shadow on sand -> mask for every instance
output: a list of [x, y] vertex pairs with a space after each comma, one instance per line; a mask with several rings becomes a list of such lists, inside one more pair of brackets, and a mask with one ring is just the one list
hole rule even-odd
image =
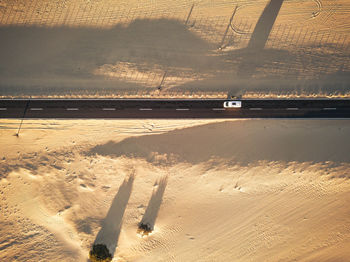
[[[126, 26], [116, 25], [111, 28], [61, 27], [50, 28], [34, 26], [0, 26], [1, 39], [0, 44], [0, 94], [9, 94], [13, 95], [20, 94], [54, 94], [61, 93], [66, 94], [72, 91], [79, 91], [90, 90], [95, 93], [101, 89], [107, 90], [116, 88], [130, 91], [133, 88], [138, 90], [143, 87], [133, 83], [128, 83], [118, 78], [107, 78], [101, 75], [96, 75], [95, 71], [105, 65], [111, 66], [121, 63], [128, 63], [134, 65], [139, 72], [148, 72], [153, 66], [164, 70], [170, 67], [189, 68], [201, 68], [214, 63], [214, 58], [206, 56], [211, 48], [210, 44], [189, 30], [181, 21], [166, 19], [137, 19]], [[129, 72], [125, 71], [123, 77]]]
[[89, 154], [117, 157], [124, 156], [132, 158], [143, 158], [149, 162], [149, 155], [153, 152], [157, 152], [162, 155], [174, 155], [177, 161], [195, 164], [208, 161], [213, 158], [218, 159], [233, 159], [243, 165], [247, 165], [251, 163], [260, 161], [307, 162], [323, 162], [327, 161], [340, 162], [350, 162], [350, 154], [345, 153], [344, 149], [350, 150], [349, 130], [350, 126], [347, 122], [332, 120], [314, 120], [289, 120], [285, 121], [265, 120], [253, 120], [249, 121], [239, 121], [211, 124], [171, 131], [163, 134], [141, 136], [127, 138], [119, 142], [110, 141], [90, 149]]
[[[343, 52], [336, 45], [329, 43], [315, 43], [297, 47], [293, 49], [266, 48], [266, 45], [283, 4], [284, 0], [270, 0], [261, 15], [256, 25], [246, 48], [227, 51], [224, 52], [222, 57], [227, 60], [227, 68], [232, 70], [217, 70], [215, 78], [211, 78], [198, 81], [185, 83], [173, 89], [179, 92], [210, 90], [227, 91], [229, 96], [240, 96], [246, 93], [272, 93], [308, 95], [311, 94], [333, 94], [335, 93], [346, 94], [350, 91], [349, 79], [350, 81], [349, 58], [348, 50]], [[290, 43], [276, 43], [276, 46], [285, 45]]]
[[154, 227], [155, 223], [162, 201], [167, 182], [168, 177], [166, 176], [157, 181], [158, 185], [157, 190], [153, 190], [152, 195], [149, 201], [147, 208], [143, 217], [140, 223], [139, 224], [139, 230], [146, 234], [147, 234], [154, 230]]
[[[111, 28], [61, 27], [48, 28], [33, 26], [0, 26], [0, 95], [6, 96], [27, 95], [93, 95], [98, 96], [116, 94], [123, 92], [133, 93], [156, 91], [164, 71], [169, 72], [167, 80], [186, 79], [170, 90], [180, 92], [194, 92], [211, 91], [228, 92], [238, 96], [245, 93], [295, 93], [308, 94], [321, 93], [331, 94], [335, 92], [349, 93], [350, 63], [348, 49], [339, 49], [337, 44], [323, 42], [318, 44], [307, 41], [302, 45], [291, 48], [287, 43], [280, 45], [275, 35], [273, 38], [274, 48], [267, 49], [266, 45], [283, 4], [284, 0], [270, 0], [261, 14], [252, 34], [247, 48], [229, 50], [218, 53], [214, 50], [217, 45], [207, 41], [191, 29], [185, 26], [182, 21], [169, 19], [138, 19], [125, 26], [117, 25]], [[289, 49], [284, 49], [285, 44]]]
[[258, 60], [261, 64], [260, 56], [253, 55], [262, 52], [265, 46], [277, 17], [282, 6], [284, 0], [270, 0], [270, 1], [265, 8], [256, 25], [249, 42], [248, 47], [244, 50], [244, 54], [246, 55], [238, 69], [238, 75], [251, 76], [255, 72], [257, 65]]
[[115, 250], [117, 246], [118, 240], [120, 233], [123, 216], [128, 202], [130, 197], [135, 176], [133, 172], [129, 177], [124, 180], [118, 191], [118, 192], [114, 198], [110, 208], [105, 218], [102, 223], [102, 227], [98, 233], [94, 242], [94, 245], [101, 244], [105, 244], [112, 256], [113, 257]]
[[254, 30], [248, 45], [248, 49], [257, 50], [261, 50], [264, 48], [278, 15], [284, 1], [285, 0], [271, 0], [267, 5], [264, 10], [257, 23]]

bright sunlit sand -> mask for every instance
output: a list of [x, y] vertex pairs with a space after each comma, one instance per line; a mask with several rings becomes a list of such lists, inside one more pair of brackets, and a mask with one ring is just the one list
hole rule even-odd
[[[347, 0], [336, 1], [328, 0], [292, 1], [274, 0], [270, 2], [265, 0], [214, 1], [208, 0], [193, 1], [185, 0], [160, 0], [147, 2], [111, 0], [77, 0], [55, 1], [35, 0], [30, 3], [23, 1], [2, 0], [0, 4], [0, 69], [0, 97], [22, 96], [27, 97], [164, 97], [221, 97], [229, 93], [236, 96], [255, 97], [275, 97], [279, 96], [306, 97], [349, 97], [350, 45], [350, 4]], [[263, 16], [266, 6], [269, 10]]]
[[[0, 261], [85, 261], [94, 242], [104, 242], [114, 254], [114, 261], [232, 261], [345, 261], [349, 259], [350, 227], [348, 216], [349, 212], [350, 188], [349, 178], [350, 122], [345, 120], [248, 120], [244, 121], [150, 120], [127, 121], [123, 120], [86, 120], [82, 121], [64, 120], [26, 120], [19, 138], [12, 136], [16, 131], [15, 120], [1, 120], [0, 163], [1, 171], [0, 190], [1, 198]], [[152, 233], [142, 237], [138, 232], [138, 225], [143, 221], [155, 227]]]
[[[93, 261], [143, 262], [314, 261], [321, 262], [350, 261], [350, 120], [307, 120], [153, 120], [91, 120], [25, 119], [17, 137], [20, 119], [0, 119], [0, 261]], [[201, 98], [350, 98], [350, 2], [346, 0], [289, 0], [247, 0], [149, 1], [127, 0], [80, 0], [48, 1], [0, 0], [0, 98]]]

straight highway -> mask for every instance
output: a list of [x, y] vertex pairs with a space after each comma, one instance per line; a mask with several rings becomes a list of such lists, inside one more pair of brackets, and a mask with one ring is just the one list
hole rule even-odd
[[350, 99], [241, 99], [241, 108], [224, 108], [223, 103], [229, 100], [219, 99], [0, 99], [0, 118], [61, 118], [65, 119], [72, 118], [141, 118], [161, 118], [165, 119], [176, 118], [350, 118]]

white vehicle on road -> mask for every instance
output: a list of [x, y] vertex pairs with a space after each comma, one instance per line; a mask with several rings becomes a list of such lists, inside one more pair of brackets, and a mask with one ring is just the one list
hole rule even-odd
[[241, 101], [225, 101], [223, 104], [224, 108], [241, 108], [242, 104]]

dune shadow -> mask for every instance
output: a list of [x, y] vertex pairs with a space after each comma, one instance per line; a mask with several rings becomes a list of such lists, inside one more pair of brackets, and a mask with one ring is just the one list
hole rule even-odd
[[171, 131], [167, 133], [128, 138], [118, 143], [111, 141], [91, 148], [87, 153], [93, 155], [97, 154], [105, 156], [116, 157], [124, 156], [134, 158], [141, 158], [152, 163], [150, 156], [154, 151], [160, 154], [173, 155], [177, 162], [185, 162], [196, 164], [208, 161], [213, 158], [233, 160], [243, 165], [258, 161], [311, 162], [323, 162], [327, 161], [342, 162], [350, 162], [350, 157], [347, 153], [350, 149], [350, 141], [348, 137], [350, 130], [349, 122], [338, 120], [306, 120], [262, 120], [252, 120], [250, 121], [241, 121], [217, 123]]
[[109, 210], [105, 218], [102, 222], [102, 226], [95, 239], [94, 245], [102, 244], [106, 246], [113, 257], [115, 250], [117, 246], [121, 228], [124, 213], [131, 194], [132, 189], [135, 176], [133, 172], [129, 177], [124, 180], [117, 193], [113, 200]]
[[[13, 26], [0, 26], [1, 39], [0, 44], [0, 94], [28, 94], [33, 95], [38, 94], [42, 95], [60, 93], [69, 94], [70, 91], [88, 91], [95, 92], [101, 89], [105, 90], [114, 89], [141, 89], [142, 85], [135, 83], [124, 81], [127, 74], [135, 74], [129, 76], [135, 78], [137, 73], [147, 72], [155, 67], [159, 70], [164, 70], [169, 67], [202, 68], [206, 64], [210, 64], [214, 60], [206, 55], [211, 48], [210, 44], [192, 32], [179, 20], [167, 19], [137, 19], [127, 25], [116, 25], [111, 28], [65, 27]], [[116, 68], [120, 70], [124, 70], [121, 78], [108, 76], [113, 75], [113, 67], [122, 63], [130, 67]], [[127, 71], [132, 66], [132, 71]]]
[[348, 72], [350, 63], [348, 50], [337, 49], [337, 45], [327, 43], [317, 46], [298, 46], [294, 49], [283, 50], [285, 45], [280, 45], [277, 36], [272, 37], [278, 43], [269, 49], [266, 46], [279, 13], [283, 5], [283, 0], [270, 0], [261, 14], [246, 47], [238, 50], [234, 48], [219, 53], [215, 52], [216, 46], [192, 29], [185, 26], [183, 21], [171, 19], [137, 19], [126, 25], [116, 25], [110, 28], [66, 27], [10, 26], [0, 26], [0, 96], [27, 96], [66, 95], [99, 96], [120, 94], [124, 92], [137, 96], [141, 92], [156, 91], [164, 72], [168, 72], [168, 81], [175, 85], [171, 90], [181, 92], [204, 92], [213, 91], [239, 93], [280, 91], [284, 93], [297, 91], [299, 85], [308, 90], [317, 84], [326, 93], [341, 92], [350, 92], [349, 75], [341, 78], [334, 75], [335, 69], [343, 66], [343, 72]]
[[[167, 182], [168, 177], [166, 176], [157, 181], [158, 185], [157, 189], [153, 190], [152, 195], [149, 201], [146, 209], [141, 221], [140, 221], [139, 225], [139, 229], [143, 229], [145, 231], [153, 231], [155, 223], [162, 201]], [[144, 227], [146, 228], [141, 228]]]
[[350, 91], [350, 79], [349, 58], [348, 53], [328, 53], [314, 49], [312, 53], [306, 54], [302, 51], [298, 50], [292, 51], [277, 49], [264, 49], [256, 54], [245, 49], [240, 49], [228, 52], [224, 55], [230, 64], [230, 70], [217, 71], [215, 77], [197, 81], [185, 83], [173, 88], [174, 91], [181, 92], [196, 92], [209, 90], [223, 92], [225, 91], [235, 96], [254, 94], [269, 94], [267, 93], [287, 95], [289, 94], [302, 96], [313, 95], [318, 95], [322, 96], [338, 94], [341, 95], [347, 95]]

